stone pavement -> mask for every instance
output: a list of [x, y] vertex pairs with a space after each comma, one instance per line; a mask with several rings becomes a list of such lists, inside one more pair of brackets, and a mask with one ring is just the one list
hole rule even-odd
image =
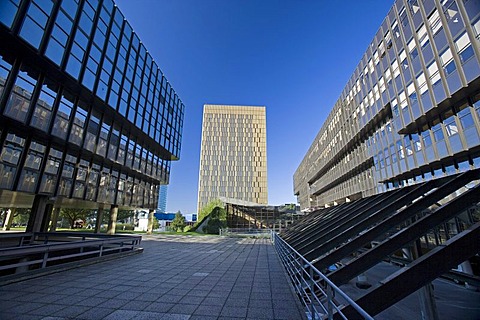
[[282, 265], [269, 239], [231, 238], [212, 236], [182, 236], [154, 235], [143, 237], [142, 246], [145, 250], [140, 254], [68, 270], [0, 287], [0, 319], [40, 319], [44, 320], [85, 319], [122, 320], [135, 319], [191, 319], [305, 319], [305, 314], [289, 283]]

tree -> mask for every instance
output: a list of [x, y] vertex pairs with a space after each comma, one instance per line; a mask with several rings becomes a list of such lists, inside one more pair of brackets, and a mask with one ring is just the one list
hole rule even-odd
[[210, 216], [210, 218], [204, 230], [205, 233], [214, 234], [219, 234], [219, 230], [227, 227], [227, 213], [225, 209], [221, 207], [216, 207], [211, 211]]
[[222, 208], [225, 206], [224, 205], [222, 201], [218, 199], [213, 199], [215, 200], [212, 200], [200, 209], [200, 211], [198, 214], [198, 221], [200, 221], [205, 217], [209, 215], [216, 207], [220, 207]]
[[68, 220], [69, 222], [70, 228], [73, 229], [75, 224], [75, 221], [79, 220], [79, 219], [85, 222], [87, 218], [87, 217], [90, 213], [90, 210], [86, 209], [68, 208], [62, 208], [60, 212], [60, 216]]
[[17, 208], [15, 211], [13, 220], [13, 224], [16, 225], [20, 226], [27, 225], [27, 223], [28, 223], [31, 211], [31, 209], [27, 208]]
[[186, 222], [185, 218], [181, 213], [179, 210], [175, 215], [175, 217], [172, 221], [170, 226], [171, 226], [172, 229], [178, 232], [179, 229], [181, 233], [182, 232], [186, 226]]

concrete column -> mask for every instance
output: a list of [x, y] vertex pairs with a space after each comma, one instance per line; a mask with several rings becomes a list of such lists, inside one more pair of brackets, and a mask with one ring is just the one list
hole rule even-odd
[[47, 203], [45, 207], [45, 212], [42, 221], [41, 228], [41, 232], [47, 232], [49, 227], [50, 222], [54, 206], [53, 207], [53, 203]]
[[117, 219], [118, 211], [118, 206], [116, 205], [112, 205], [110, 209], [110, 213], [107, 231], [107, 234], [111, 235], [115, 234], [116, 223]]
[[[433, 286], [431, 282], [430, 282], [418, 290], [417, 291], [419, 299], [420, 308], [422, 319], [427, 320], [438, 320], [439, 318], [435, 300], [434, 295], [434, 290]], [[411, 248], [410, 254], [413, 260], [415, 260], [422, 256], [422, 250], [420, 240], [416, 240], [414, 244]]]
[[95, 228], [94, 232], [96, 233], [100, 233], [101, 225], [103, 218], [103, 214], [104, 210], [103, 206], [100, 206], [97, 210], [96, 221]]
[[[459, 269], [463, 272], [469, 275], [474, 275], [473, 270], [471, 264], [469, 260], [467, 260], [465, 261], [459, 265]], [[468, 283], [465, 283], [465, 287], [468, 289], [475, 291], [478, 289], [477, 287], [473, 286]]]
[[58, 219], [60, 212], [61, 208], [59, 207], [55, 207], [53, 210], [52, 216], [51, 219], [49, 231], [51, 232], [55, 232], [56, 230]]
[[48, 196], [36, 195], [33, 203], [31, 212], [27, 226], [26, 232], [41, 232], [44, 226], [43, 222], [44, 222], [47, 208]]
[[152, 234], [153, 230], [153, 224], [154, 214], [154, 210], [150, 209], [148, 215], [147, 233], [148, 234]]
[[6, 231], [10, 230], [13, 220], [16, 209], [17, 208], [10, 208], [6, 210], [4, 222], [3, 230]]

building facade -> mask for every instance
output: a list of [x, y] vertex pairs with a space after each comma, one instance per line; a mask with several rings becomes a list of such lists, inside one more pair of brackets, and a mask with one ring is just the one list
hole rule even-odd
[[161, 213], [165, 213], [166, 212], [167, 200], [168, 185], [160, 185], [159, 194], [158, 208], [157, 208]]
[[[179, 159], [184, 110], [184, 105], [120, 10], [112, 0], [64, 0], [60, 1], [40, 0], [7, 0], [0, 3], [0, 206], [33, 207], [35, 212], [42, 208], [69, 206], [91, 208], [99, 207], [156, 209], [161, 185], [169, 183], [170, 161]], [[36, 227], [47, 218], [41, 212], [35, 223]]]
[[200, 161], [198, 197], [198, 211], [211, 200], [223, 197], [230, 198], [262, 204], [267, 204], [268, 200], [267, 181], [266, 127], [266, 107], [250, 106], [204, 105]]
[[478, 1], [431, 0], [419, 1], [396, 0], [333, 108], [296, 171], [294, 175], [294, 191], [302, 209], [334, 205], [383, 192], [387, 190], [469, 170], [480, 166], [480, 45], [480, 5]]

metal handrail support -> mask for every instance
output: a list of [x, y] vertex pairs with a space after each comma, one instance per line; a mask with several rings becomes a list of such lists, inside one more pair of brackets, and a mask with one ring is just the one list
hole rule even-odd
[[[348, 304], [356, 310], [361, 317], [370, 320], [374, 319], [352, 299], [339, 288], [322, 273], [276, 233], [272, 231], [271, 238], [275, 248], [293, 283], [294, 287], [302, 302], [307, 309], [311, 319], [321, 319], [325, 317], [332, 319], [335, 312], [344, 319], [347, 319], [340, 309]], [[335, 301], [334, 296], [343, 299], [341, 304]], [[321, 281], [326, 288], [322, 288]], [[297, 265], [301, 269], [296, 269]]]

